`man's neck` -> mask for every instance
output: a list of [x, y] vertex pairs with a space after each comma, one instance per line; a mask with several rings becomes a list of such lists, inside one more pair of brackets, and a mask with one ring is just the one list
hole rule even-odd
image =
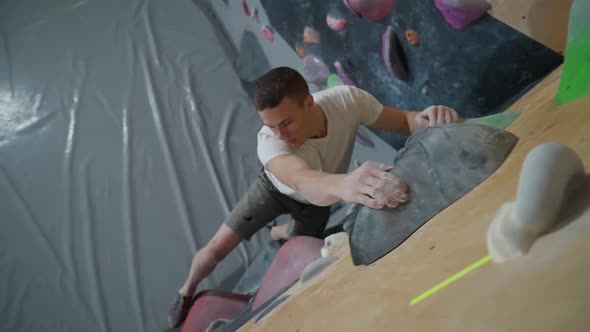
[[318, 104], [314, 104], [312, 108], [312, 124], [311, 128], [314, 128], [311, 132], [311, 138], [324, 138], [327, 134], [327, 119], [324, 113], [321, 108]]

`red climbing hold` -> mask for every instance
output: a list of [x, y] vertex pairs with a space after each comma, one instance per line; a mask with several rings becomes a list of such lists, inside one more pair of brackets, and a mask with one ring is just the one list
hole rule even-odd
[[343, 0], [343, 1], [347, 8], [351, 10], [355, 15], [365, 18], [372, 21], [380, 21], [388, 17], [392, 10], [396, 0]]

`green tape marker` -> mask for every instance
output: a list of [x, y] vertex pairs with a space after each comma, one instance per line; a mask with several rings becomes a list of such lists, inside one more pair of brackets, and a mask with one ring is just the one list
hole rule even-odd
[[448, 285], [459, 279], [468, 273], [483, 265], [491, 260], [491, 257], [488, 255], [477, 261], [461, 271], [448, 278], [442, 282], [425, 292], [419, 296], [411, 300], [410, 305], [414, 305], [420, 302], [438, 291]]
[[464, 123], [468, 123], [484, 125], [492, 127], [499, 129], [505, 129], [520, 116], [520, 112], [504, 112], [487, 116], [476, 118], [466, 119]]
[[590, 93], [590, 20], [587, 19], [590, 17], [590, 1], [584, 0], [575, 0], [572, 4], [570, 14], [566, 48], [562, 74], [556, 99], [556, 104], [561, 105], [582, 97]]
[[338, 76], [334, 74], [330, 74], [328, 77], [327, 84], [328, 88], [334, 87], [336, 86], [343, 85], [341, 81]]

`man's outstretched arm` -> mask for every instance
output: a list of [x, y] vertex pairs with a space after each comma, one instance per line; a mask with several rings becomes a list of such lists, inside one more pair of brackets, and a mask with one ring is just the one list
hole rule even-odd
[[377, 209], [383, 208], [385, 206], [394, 207], [408, 199], [405, 193], [407, 185], [394, 175], [387, 172], [391, 166], [373, 162], [367, 162], [353, 172], [346, 174], [332, 174], [312, 169], [308, 163], [298, 156], [292, 155], [282, 155], [272, 159], [266, 164], [266, 168], [283, 183], [292, 188], [312, 204], [320, 206], [327, 206], [342, 200], [351, 203], [359, 203]]
[[405, 135], [412, 134], [421, 129], [431, 126], [449, 123], [454, 123], [462, 121], [459, 115], [452, 109], [445, 106], [431, 106], [420, 112], [405, 111], [389, 106], [384, 106], [380, 116], [371, 127], [379, 129], [398, 132]]

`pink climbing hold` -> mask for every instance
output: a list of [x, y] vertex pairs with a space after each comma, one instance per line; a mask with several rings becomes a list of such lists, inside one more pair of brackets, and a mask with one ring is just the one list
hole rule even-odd
[[273, 30], [269, 27], [265, 25], [261, 27], [261, 32], [263, 36], [267, 41], [272, 42], [274, 41], [274, 34]]
[[449, 25], [458, 30], [464, 29], [473, 23], [481, 17], [486, 14], [486, 11], [490, 8], [484, 7], [469, 9], [454, 7], [450, 5], [446, 2], [442, 0], [434, 0], [435, 5], [441, 13]]
[[341, 31], [345, 29], [347, 21], [343, 18], [338, 18], [330, 15], [326, 15], [326, 22], [327, 24], [330, 28], [331, 29], [335, 31]]
[[256, 8], [255, 8], [252, 10], [250, 10], [250, 9], [246, 1], [247, 0], [242, 0], [241, 5], [242, 3], [242, 9], [245, 16], [249, 18], [255, 18], [256, 16]]
[[393, 9], [396, 0], [343, 0], [347, 8], [356, 15], [360, 16], [372, 21], [380, 21], [388, 17]]

